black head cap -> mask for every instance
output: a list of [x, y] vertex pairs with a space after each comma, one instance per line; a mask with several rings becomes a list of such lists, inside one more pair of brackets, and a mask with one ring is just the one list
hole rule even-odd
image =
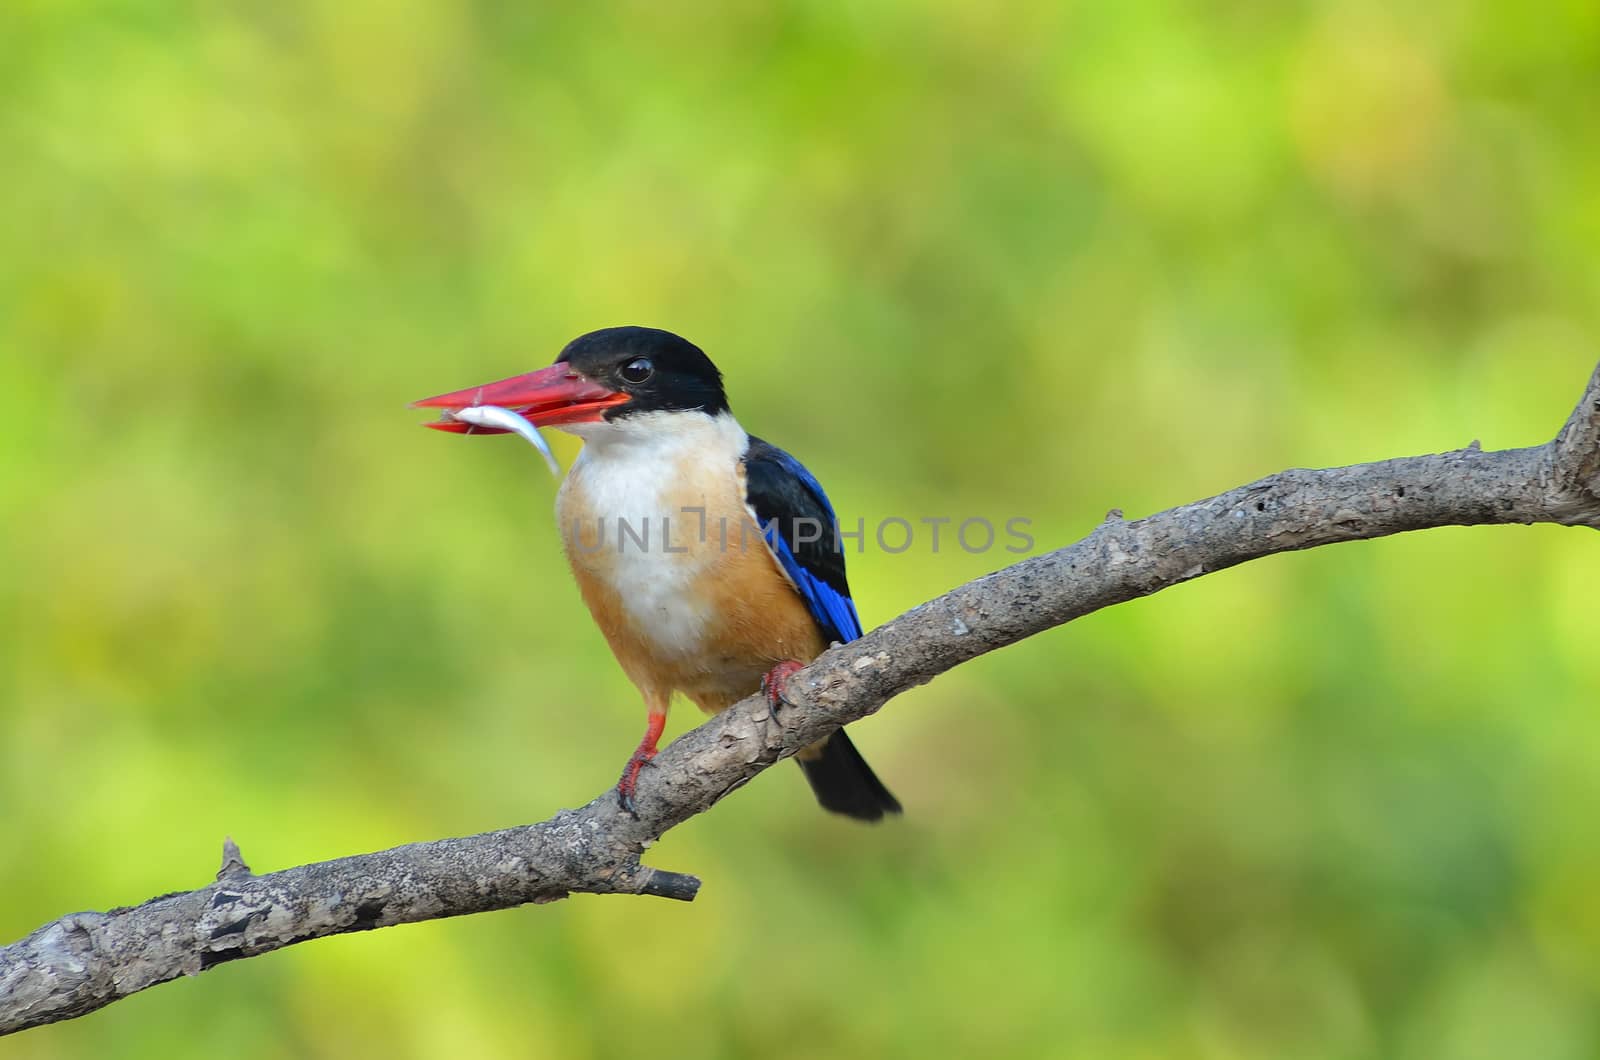
[[642, 412], [700, 410], [712, 415], [729, 410], [718, 369], [700, 348], [672, 332], [647, 327], [625, 326], [596, 330], [571, 341], [556, 358], [557, 363], [564, 362], [596, 382], [631, 396], [632, 400], [604, 413], [607, 421]]

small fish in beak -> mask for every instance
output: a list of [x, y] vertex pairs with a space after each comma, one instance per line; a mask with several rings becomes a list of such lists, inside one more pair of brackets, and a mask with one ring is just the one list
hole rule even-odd
[[562, 470], [551, 449], [539, 430], [523, 416], [507, 408], [491, 405], [475, 405], [469, 407], [445, 410], [443, 418], [481, 427], [491, 428], [520, 435], [538, 450], [543, 457], [553, 476], [560, 478]]

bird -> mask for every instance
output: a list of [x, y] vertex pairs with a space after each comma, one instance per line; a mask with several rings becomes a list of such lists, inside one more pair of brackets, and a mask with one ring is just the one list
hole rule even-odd
[[[834, 510], [818, 479], [793, 455], [745, 431], [731, 411], [720, 371], [701, 348], [670, 330], [624, 325], [592, 331], [569, 342], [548, 368], [420, 400], [413, 407], [443, 410], [444, 416], [426, 426], [462, 434], [506, 433], [454, 420], [451, 412], [484, 405], [508, 408], [537, 428], [556, 427], [584, 443], [557, 492], [556, 511], [564, 552], [582, 598], [616, 659], [645, 702], [647, 728], [615, 786], [621, 809], [638, 816], [635, 798], [640, 771], [657, 753], [672, 697], [679, 693], [712, 715], [761, 690], [779, 710], [791, 675], [832, 645], [858, 639], [864, 633], [846, 577], [844, 554]], [[795, 754], [820, 806], [831, 812], [870, 823], [902, 810], [842, 728]]]

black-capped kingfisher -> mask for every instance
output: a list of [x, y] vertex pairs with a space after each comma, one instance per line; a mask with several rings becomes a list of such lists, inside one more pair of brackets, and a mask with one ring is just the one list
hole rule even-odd
[[[833, 509], [817, 479], [789, 453], [746, 433], [731, 413], [719, 370], [699, 347], [670, 332], [646, 327], [615, 327], [592, 332], [569, 342], [549, 368], [415, 402], [415, 406], [453, 411], [489, 404], [511, 409], [536, 427], [557, 427], [585, 442], [559, 490], [556, 506], [565, 552], [582, 597], [620, 665], [645, 700], [649, 724], [616, 785], [622, 807], [632, 813], [639, 771], [656, 753], [673, 693], [682, 693], [706, 713], [715, 713], [762, 689], [778, 708], [788, 676], [836, 642], [856, 640], [863, 632], [846, 579], [844, 557]], [[841, 730], [795, 755], [822, 806], [830, 811], [873, 822], [902, 809]], [[483, 434], [503, 432], [447, 418], [428, 425], [448, 432]]]

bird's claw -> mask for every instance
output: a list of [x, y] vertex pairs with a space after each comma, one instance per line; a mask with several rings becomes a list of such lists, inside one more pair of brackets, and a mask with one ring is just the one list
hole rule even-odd
[[622, 810], [637, 820], [639, 816], [635, 799], [638, 777], [642, 769], [651, 762], [656, 753], [654, 748], [647, 749], [641, 748], [632, 755], [627, 763], [616, 787], [619, 805]]
[[792, 660], [787, 660], [776, 665], [763, 676], [760, 689], [767, 699], [770, 707], [774, 713], [782, 706], [791, 705], [786, 695], [787, 686], [791, 677], [804, 667], [802, 663]]

